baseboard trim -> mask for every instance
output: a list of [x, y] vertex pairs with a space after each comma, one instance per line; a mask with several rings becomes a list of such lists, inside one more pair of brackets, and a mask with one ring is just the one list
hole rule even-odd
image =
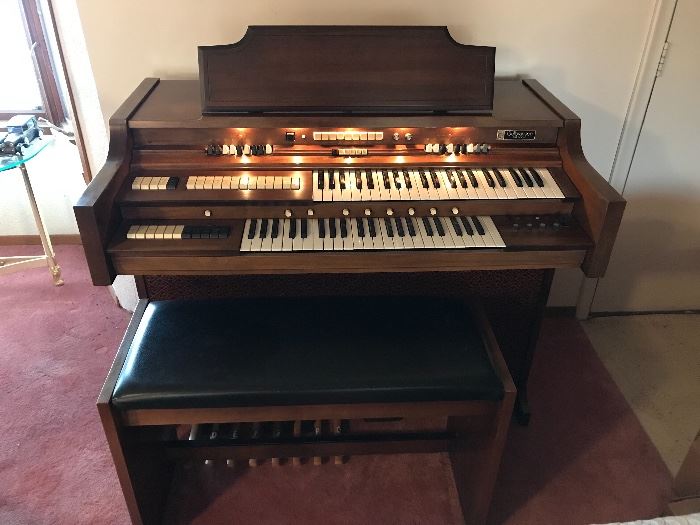
[[[41, 245], [41, 241], [39, 235], [6, 235], [4, 236], [0, 236], [0, 246], [29, 245]], [[80, 234], [57, 234], [49, 236], [53, 245], [77, 245], [81, 244]]]
[[576, 306], [560, 306], [556, 307], [545, 307], [545, 316], [550, 317], [567, 317], [574, 318], [576, 314]]
[[590, 318], [605, 317], [637, 316], [648, 315], [660, 315], [664, 314], [681, 315], [696, 315], [700, 314], [700, 309], [679, 309], [675, 310], [655, 310], [633, 311], [619, 311], [597, 312], [591, 312]]

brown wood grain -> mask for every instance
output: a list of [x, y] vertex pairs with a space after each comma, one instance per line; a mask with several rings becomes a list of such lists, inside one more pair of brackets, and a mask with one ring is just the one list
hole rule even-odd
[[[395, 113], [447, 111], [458, 112], [491, 112], [493, 96], [495, 47], [459, 45], [450, 35], [446, 27], [416, 26], [250, 26], [242, 39], [234, 44], [199, 47], [199, 72], [203, 113], [280, 112], [372, 112]], [[444, 76], [448, 70], [450, 81], [445, 83]]]

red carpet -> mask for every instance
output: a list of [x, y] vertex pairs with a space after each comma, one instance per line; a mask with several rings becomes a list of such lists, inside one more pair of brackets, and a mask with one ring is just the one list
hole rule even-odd
[[[80, 246], [60, 246], [57, 255], [67, 283], [61, 288], [53, 288], [47, 270], [35, 269], [0, 278], [0, 525], [68, 524], [123, 524], [129, 521], [94, 403], [129, 317], [115, 306], [107, 290], [90, 285]], [[545, 324], [531, 382], [530, 397], [534, 415], [529, 428], [512, 427], [492, 509], [492, 524], [581, 524], [636, 519], [659, 515], [670, 495], [670, 475], [635, 416], [605, 370], [576, 321], [568, 319], [549, 319]], [[217, 466], [199, 474], [213, 479], [211, 499], [206, 501], [192, 491], [175, 492], [168, 523], [374, 523], [458, 523], [460, 517], [448, 465], [442, 455], [365, 458], [354, 458], [345, 466], [262, 467], [234, 472]], [[2, 247], [0, 254], [38, 253], [39, 248]]]

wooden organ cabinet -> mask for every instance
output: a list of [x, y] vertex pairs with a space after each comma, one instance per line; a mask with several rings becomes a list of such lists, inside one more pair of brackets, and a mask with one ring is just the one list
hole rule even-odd
[[[603, 276], [626, 203], [585, 159], [580, 144], [580, 119], [536, 80], [494, 80], [495, 48], [460, 45], [441, 27], [252, 26], [239, 43], [199, 48], [200, 81], [145, 79], [110, 119], [110, 144], [107, 162], [74, 208], [94, 285], [110, 285], [118, 274], [135, 275], [140, 297], [149, 299], [349, 297], [382, 296], [469, 298], [481, 303], [518, 391], [516, 414], [527, 422], [527, 379], [554, 270], [579, 267], [587, 277]], [[363, 330], [364, 323], [382, 323], [382, 317], [368, 318], [358, 306], [347, 314], [348, 334]], [[401, 315], [406, 324], [420, 323], [429, 312], [414, 303]], [[245, 319], [231, 320], [246, 330]]]

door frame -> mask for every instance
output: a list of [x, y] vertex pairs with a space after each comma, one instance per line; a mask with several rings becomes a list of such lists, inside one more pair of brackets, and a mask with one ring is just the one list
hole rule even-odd
[[[649, 106], [656, 80], [663, 73], [658, 70], [662, 65], [667, 48], [666, 44], [677, 5], [678, 0], [656, 0], [643, 52], [627, 110], [612, 168], [608, 181], [623, 196]], [[599, 278], [584, 278], [580, 286], [576, 308], [576, 318], [587, 319], [590, 315], [595, 293], [599, 282]]]

